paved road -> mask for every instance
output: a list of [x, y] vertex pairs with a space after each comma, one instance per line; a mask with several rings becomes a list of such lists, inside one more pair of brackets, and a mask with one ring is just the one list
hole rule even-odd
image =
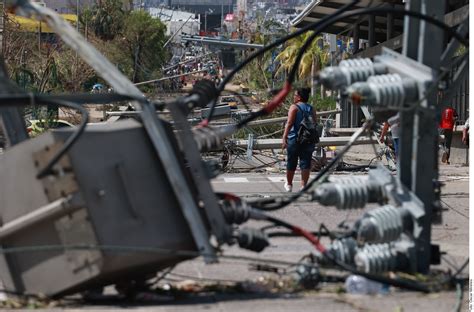
[[[175, 285], [183, 281], [196, 280], [200, 285], [207, 283], [226, 285], [233, 282], [248, 281], [245, 293], [228, 291], [202, 292], [184, 297], [162, 296], [153, 301], [140, 302], [102, 301], [95, 304], [73, 301], [65, 307], [72, 311], [117, 310], [117, 309], [143, 311], [326, 311], [451, 311], [456, 303], [456, 295], [454, 290], [427, 295], [391, 289], [389, 295], [367, 296], [359, 296], [334, 292], [334, 285], [321, 285], [319, 290], [281, 294], [260, 293], [253, 282], [265, 283], [278, 281], [281, 276], [275, 274], [258, 272], [249, 269], [249, 261], [222, 258], [218, 264], [205, 265], [201, 259], [197, 259], [181, 263], [174, 268], [172, 272], [163, 279], [160, 285], [171, 283]], [[439, 268], [445, 269], [451, 266], [459, 267], [468, 256], [469, 244], [469, 182], [468, 167], [454, 166], [441, 166], [439, 179], [445, 183], [442, 196], [444, 210], [442, 224], [433, 225], [432, 235], [434, 243], [438, 243], [446, 254]], [[246, 198], [265, 197], [283, 195], [284, 173], [261, 173], [227, 174], [222, 175], [212, 181], [215, 191], [231, 192]], [[375, 207], [373, 205], [357, 211], [343, 211], [321, 206], [315, 203], [296, 203], [274, 213], [278, 217], [311, 230], [317, 230], [320, 223], [324, 223], [329, 229], [335, 229], [342, 220], [349, 224], [356, 221], [362, 213]], [[224, 247], [224, 254], [294, 262], [313, 251], [313, 247], [300, 238], [271, 238], [271, 245], [259, 254], [239, 249], [237, 246]], [[467, 309], [467, 291], [464, 291], [463, 311]], [[249, 226], [262, 226], [256, 222], [249, 222]], [[294, 184], [296, 189], [299, 182], [298, 173]], [[329, 242], [323, 239], [324, 245]], [[342, 283], [335, 287], [343, 287]], [[364, 175], [358, 173], [350, 175]]]
[[[391, 289], [390, 294], [385, 296], [359, 296], [336, 293], [331, 285], [323, 285], [319, 291], [312, 291], [286, 294], [240, 293], [219, 292], [215, 293], [202, 293], [181, 298], [164, 297], [150, 305], [120, 306], [141, 311], [283, 311], [451, 311], [457, 301], [455, 291], [448, 291], [428, 295]], [[441, 167], [441, 178], [446, 184], [443, 190], [443, 204], [445, 208], [442, 224], [433, 226], [433, 241], [441, 245], [442, 250], [448, 252], [440, 268], [447, 268], [451, 264], [458, 266], [468, 257], [468, 214], [468, 167]], [[205, 265], [200, 258], [179, 264], [161, 283], [175, 283], [185, 280], [193, 280], [201, 283], [208, 282], [257, 281], [279, 279], [274, 274], [251, 271], [248, 266], [248, 261], [238, 261], [234, 259], [222, 259], [219, 264]], [[284, 177], [282, 173], [264, 174], [225, 174], [212, 181], [216, 191], [232, 192], [244, 197], [265, 197], [271, 195], [283, 194]], [[335, 229], [343, 219], [350, 225], [366, 210], [373, 208], [373, 206], [357, 211], [339, 211], [334, 208], [323, 207], [314, 203], [297, 203], [273, 214], [279, 217], [314, 231], [322, 221], [331, 229]], [[271, 246], [258, 255], [235, 247], [225, 247], [225, 254], [257, 257], [261, 259], [271, 259], [297, 261], [305, 254], [309, 254], [313, 249], [306, 241], [296, 238], [274, 238]], [[115, 309], [120, 305], [112, 302], [107, 304], [79, 306], [78, 310]], [[465, 295], [463, 310], [467, 307], [467, 292]], [[257, 222], [252, 222], [249, 226], [255, 226]]]

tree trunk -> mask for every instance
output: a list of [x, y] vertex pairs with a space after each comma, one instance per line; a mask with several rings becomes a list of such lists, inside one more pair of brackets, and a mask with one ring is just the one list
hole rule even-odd
[[314, 56], [314, 54], [312, 58], [311, 73], [311, 96], [313, 100], [314, 101], [316, 94], [316, 90], [315, 79], [314, 81], [316, 74], [316, 60]]
[[257, 64], [258, 68], [261, 70], [267, 89], [270, 89], [270, 86], [267, 78], [266, 75], [264, 68], [264, 64], [261, 64], [261, 60], [260, 58]]
[[138, 82], [138, 62], [139, 50], [140, 46], [138, 45], [135, 50], [134, 61], [134, 65], [133, 76], [132, 80], [134, 83]]

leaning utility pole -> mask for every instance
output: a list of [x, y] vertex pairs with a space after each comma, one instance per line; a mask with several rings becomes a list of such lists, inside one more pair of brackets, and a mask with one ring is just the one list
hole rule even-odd
[[[431, 225], [433, 221], [441, 222], [439, 201], [438, 162], [438, 152], [437, 115], [439, 108], [437, 104], [437, 93], [433, 90], [424, 90], [430, 94], [412, 111], [401, 111], [401, 133], [399, 169], [399, 176], [403, 184], [413, 191], [424, 204], [425, 218], [418, 243], [418, 272], [425, 273], [429, 271], [430, 262], [432, 258], [431, 233]], [[432, 68], [436, 77], [439, 66], [444, 44], [444, 31], [419, 19], [405, 16], [403, 54]], [[435, 17], [442, 21], [445, 10], [445, 1], [409, 0], [406, 5], [407, 10], [418, 12]]]

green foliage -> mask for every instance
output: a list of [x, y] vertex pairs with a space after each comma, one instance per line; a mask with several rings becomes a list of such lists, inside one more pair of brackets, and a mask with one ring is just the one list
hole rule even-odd
[[[317, 37], [312, 42], [308, 49], [304, 53], [298, 68], [298, 78], [302, 80], [307, 79], [312, 75], [312, 71], [318, 71], [325, 66], [329, 58], [329, 54], [326, 46], [322, 44], [322, 37]], [[288, 41], [283, 51], [278, 54], [276, 60], [280, 62], [278, 73], [287, 72], [291, 69], [301, 48], [308, 38], [312, 36], [314, 32], [307, 32], [302, 35]]]
[[335, 99], [331, 97], [327, 97], [321, 98], [321, 94], [317, 92], [314, 96], [310, 97], [309, 102], [312, 103], [316, 111], [323, 111], [332, 110], [336, 109], [336, 101]]
[[[128, 11], [122, 9], [122, 2], [117, 0], [101, 0], [91, 9], [84, 10], [79, 18], [81, 29], [87, 39], [91, 43], [108, 58], [129, 78], [135, 82], [152, 79], [159, 77], [162, 64], [166, 61], [168, 56], [163, 47], [166, 38], [165, 34], [166, 26], [157, 19], [153, 19], [149, 14], [143, 11]], [[37, 33], [22, 32], [17, 23], [6, 18], [4, 36], [4, 58], [9, 75], [21, 88], [35, 92], [89, 92], [93, 84], [102, 82], [96, 72], [72, 50], [53, 34], [43, 34], [40, 39]]]
[[102, 40], [108, 41], [114, 39], [121, 31], [124, 25], [123, 21], [126, 14], [122, 8], [123, 4], [121, 0], [103, 0], [98, 2], [91, 10], [85, 10], [82, 15], [80, 21], [85, 27], [86, 23], [93, 31], [96, 36]]
[[[162, 65], [169, 56], [163, 47], [166, 37], [166, 26], [158, 19], [154, 19], [147, 12], [140, 10], [134, 11], [124, 10], [122, 7], [123, 3], [118, 0], [107, 0], [101, 1], [89, 12], [86, 10], [81, 18], [82, 25], [91, 25], [91, 29], [97, 37], [95, 44], [126, 76], [134, 82], [138, 82], [155, 78], [159, 76]], [[89, 84], [95, 81], [88, 81]], [[112, 21], [108, 17], [113, 17]]]
[[115, 39], [110, 47], [110, 56], [113, 63], [120, 64], [120, 68], [133, 82], [137, 82], [155, 78], [159, 73], [162, 66], [168, 56], [163, 46], [166, 40], [165, 32], [167, 27], [159, 20], [152, 18], [147, 12], [141, 11], [132, 11], [125, 18], [121, 36]]
[[[237, 83], [242, 83], [249, 87], [252, 90], [266, 90], [273, 87], [277, 87], [272, 80], [273, 78], [273, 73], [268, 69], [272, 61], [272, 52], [266, 52], [264, 55], [259, 57], [253, 61], [236, 74], [234, 81]], [[257, 12], [257, 20], [256, 31], [253, 31], [249, 42], [266, 45], [287, 34], [287, 30], [278, 22], [272, 18], [265, 18]], [[246, 51], [241, 61], [250, 55], [254, 51]]]

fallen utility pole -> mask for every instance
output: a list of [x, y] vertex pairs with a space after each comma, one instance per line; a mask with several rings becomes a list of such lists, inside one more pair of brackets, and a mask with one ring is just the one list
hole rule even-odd
[[[261, 126], [266, 125], [279, 123], [286, 122], [287, 118], [285, 115], [284, 117], [280, 117], [268, 119], [258, 120], [250, 122], [247, 126], [252, 127]], [[316, 112], [316, 116], [318, 117], [331, 115], [336, 114], [340, 114], [342, 110], [332, 110], [330, 111]]]
[[[281, 149], [282, 145], [282, 139], [258, 139], [253, 141], [253, 149], [256, 150]], [[319, 147], [330, 146], [342, 146], [346, 145], [349, 141], [351, 137], [321, 137], [320, 142], [315, 145]], [[353, 145], [364, 145], [377, 143], [376, 139], [374, 138], [361, 137], [355, 141]], [[248, 140], [236, 140], [232, 141], [232, 145], [236, 147], [243, 148], [248, 148]]]
[[[276, 117], [278, 118], [264, 119], [251, 122], [246, 126], [253, 127], [265, 125], [281, 123], [286, 121], [288, 117]], [[107, 112], [107, 116], [117, 116], [130, 117], [139, 115], [141, 111], [113, 111], [111, 112]], [[317, 112], [316, 115], [318, 117], [331, 115], [336, 114], [340, 114], [342, 110], [333, 110], [329, 111]], [[169, 114], [169, 111], [157, 111], [157, 114]], [[217, 126], [223, 125], [227, 125], [230, 123], [221, 123]], [[196, 112], [200, 112], [200, 110], [196, 110]]]
[[206, 53], [202, 55], [194, 57], [194, 58], [186, 60], [170, 66], [163, 69], [163, 71], [166, 71], [175, 67], [189, 63], [190, 63], [199, 59], [201, 59], [209, 55], [214, 54], [214, 53], [209, 52], [211, 53]]
[[151, 80], [146, 81], [137, 83], [134, 83], [135, 86], [147, 84], [172, 79], [190, 75], [202, 72], [204, 72], [207, 70], [197, 70], [199, 71], [195, 71], [187, 73], [177, 75], [169, 76]]
[[259, 49], [263, 47], [263, 45], [261, 44], [256, 44], [238, 41], [227, 40], [217, 39], [211, 37], [191, 36], [182, 36], [182, 40], [185, 41], [189, 41], [196, 42], [204, 44], [220, 46], [224, 46], [231, 47], [237, 49]]

